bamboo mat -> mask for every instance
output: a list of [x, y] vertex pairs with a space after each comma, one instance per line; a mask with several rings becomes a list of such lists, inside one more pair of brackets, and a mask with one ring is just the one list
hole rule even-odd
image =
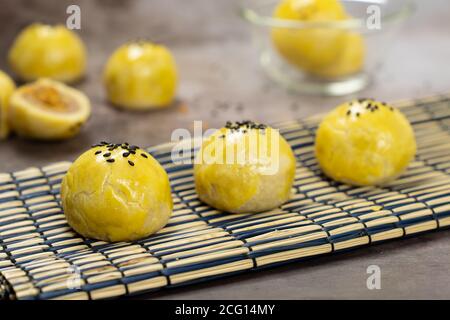
[[111, 243], [81, 238], [67, 224], [60, 205], [60, 182], [70, 163], [57, 163], [41, 168], [30, 168], [19, 172], [0, 174], [0, 299], [101, 299], [141, 293], [168, 287], [189, 284], [344, 250], [350, 249], [446, 227], [450, 225], [450, 96], [437, 96], [430, 98], [396, 103], [412, 122], [419, 147], [416, 159], [401, 177], [382, 188], [368, 187], [353, 187], [334, 182], [322, 176], [313, 152], [314, 133], [321, 116], [275, 124], [291, 145], [297, 157], [298, 163], [292, 199], [279, 208], [272, 211], [258, 214], [225, 214], [209, 207], [199, 201], [194, 189], [191, 165], [174, 165], [170, 159], [171, 143], [148, 149], [166, 169], [171, 181], [174, 203], [174, 212], [167, 226], [157, 234], [133, 243]]

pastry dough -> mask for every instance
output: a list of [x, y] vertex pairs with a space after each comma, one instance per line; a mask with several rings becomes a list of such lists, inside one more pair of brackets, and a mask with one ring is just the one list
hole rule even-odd
[[88, 99], [82, 92], [56, 81], [48, 79], [41, 79], [36, 82], [19, 87], [10, 97], [9, 114], [9, 121], [14, 132], [23, 137], [41, 140], [57, 140], [66, 139], [75, 136], [79, 131], [90, 115], [91, 109], [90, 103]]
[[83, 153], [72, 165], [63, 179], [61, 187], [61, 197], [65, 215], [69, 224], [79, 233], [86, 237], [107, 241], [130, 241], [140, 239], [156, 232], [166, 225], [171, 214], [173, 205], [171, 195], [171, 191], [167, 174], [160, 164], [148, 153], [136, 147], [125, 144], [109, 144], [104, 142]]
[[8, 121], [9, 107], [9, 99], [11, 95], [15, 88], [15, 85], [12, 79], [4, 72], [0, 71], [0, 140], [5, 138], [9, 135], [10, 129]]
[[317, 131], [315, 146], [315, 151], [319, 164], [326, 175], [338, 181], [356, 185], [380, 185], [392, 180], [402, 173], [414, 156], [416, 151], [416, 143], [413, 130], [405, 116], [397, 109], [384, 103], [368, 99], [361, 99], [340, 105], [328, 114], [321, 123]]
[[41, 24], [32, 24], [24, 29], [16, 38], [9, 52], [9, 62], [12, 69], [22, 80], [29, 81], [33, 81], [39, 78], [49, 78], [60, 81], [70, 83], [78, 80], [84, 75], [86, 66], [86, 50], [83, 43], [76, 33], [61, 25], [54, 26]]
[[331, 79], [348, 76], [361, 70], [363, 66], [365, 53], [365, 46], [363, 38], [357, 33], [351, 30], [333, 27], [331, 23], [344, 21], [351, 18], [345, 11], [339, 0], [282, 0], [276, 8], [273, 14], [274, 18], [310, 23], [329, 23], [322, 27], [301, 26], [297, 27], [277, 27], [272, 29], [271, 36], [275, 47], [282, 57], [291, 64], [305, 72], [318, 77]]
[[170, 105], [175, 95], [177, 83], [177, 69], [171, 53], [166, 47], [146, 42], [140, 41], [126, 44], [117, 49], [109, 59], [105, 68], [103, 78], [109, 100], [114, 104], [122, 108], [140, 110], [150, 109], [164, 107]]
[[247, 213], [258, 212], [272, 209], [284, 203], [289, 198], [294, 178], [296, 163], [294, 155], [291, 148], [278, 131], [267, 126], [248, 121], [229, 123], [204, 141], [201, 149], [195, 158], [194, 173], [196, 190], [200, 199], [210, 205], [218, 209], [234, 213]]

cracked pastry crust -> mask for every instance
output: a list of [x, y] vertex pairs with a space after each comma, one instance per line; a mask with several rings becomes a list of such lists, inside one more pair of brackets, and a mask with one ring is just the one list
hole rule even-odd
[[83, 236], [111, 242], [136, 240], [145, 237], [158, 231], [166, 225], [170, 217], [173, 206], [169, 181], [167, 174], [160, 164], [148, 153], [136, 147], [125, 144], [120, 145], [103, 143], [95, 146], [80, 156], [71, 166], [63, 180], [61, 188], [61, 195], [64, 212], [69, 224], [79, 233]]
[[413, 130], [405, 116], [397, 109], [383, 102], [376, 101], [372, 99], [359, 99], [340, 105], [333, 110], [323, 119], [316, 133], [315, 153], [320, 166], [324, 173], [331, 178], [338, 181], [354, 185], [382, 185], [394, 179], [404, 171], [416, 153], [416, 143]]

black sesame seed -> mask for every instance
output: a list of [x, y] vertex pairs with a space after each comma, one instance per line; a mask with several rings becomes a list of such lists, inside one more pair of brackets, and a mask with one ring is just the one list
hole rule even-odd
[[96, 155], [101, 154], [102, 151], [98, 150], [100, 151], [96, 151], [95, 154]]
[[351, 110], [349, 109], [346, 113], [347, 116], [351, 115]]
[[359, 111], [358, 113], [357, 111], [356, 116], [359, 117], [360, 115]]
[[147, 158], [149, 157], [145, 154], [141, 153], [141, 156], [145, 158]]
[[263, 130], [267, 128], [267, 126], [263, 124], [259, 124], [249, 120], [245, 120], [243, 121], [239, 121], [235, 122], [227, 121], [225, 127], [226, 128], [233, 132], [241, 132], [245, 133], [249, 129], [259, 130]]
[[124, 154], [123, 152], [123, 157], [127, 157], [131, 154], [129, 152], [125, 152]]
[[128, 160], [129, 165], [134, 166], [134, 162], [133, 162], [130, 160]]
[[110, 163], [112, 163], [116, 160], [112, 159], [107, 159], [106, 161]]
[[111, 156], [111, 153], [107, 152], [109, 153], [106, 153], [102, 156], [107, 157]]

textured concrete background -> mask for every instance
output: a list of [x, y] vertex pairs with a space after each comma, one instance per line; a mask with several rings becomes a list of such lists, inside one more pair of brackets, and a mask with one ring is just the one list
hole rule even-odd
[[[237, 1], [223, 0], [142, 0], [138, 1], [90, 0], [81, 1], [71, 0], [35, 1], [1, 0], [0, 5], [0, 69], [8, 69], [5, 62], [7, 51], [14, 37], [22, 27], [32, 22], [65, 23], [67, 4], [80, 4], [82, 12], [82, 28], [80, 35], [86, 43], [89, 51], [88, 74], [85, 80], [76, 86], [90, 96], [94, 114], [81, 134], [70, 141], [55, 143], [44, 143], [25, 141], [14, 137], [0, 144], [0, 173], [61, 160], [72, 160], [90, 145], [101, 140], [128, 141], [145, 147], [167, 141], [174, 128], [192, 128], [192, 120], [203, 120], [211, 127], [219, 127], [227, 120], [249, 118], [265, 122], [271, 122], [299, 118], [330, 109], [340, 102], [352, 97], [328, 98], [290, 94], [267, 79], [257, 65], [247, 26], [236, 13]], [[148, 298], [185, 299], [210, 298], [226, 299], [263, 298], [271, 299], [332, 298], [450, 298], [450, 231], [424, 235], [411, 239], [397, 241], [331, 257], [323, 257], [311, 261], [188, 287], [168, 290], [144, 296]], [[356, 96], [371, 96], [388, 101], [450, 91], [450, 13], [448, 0], [417, 1], [417, 11], [403, 28], [376, 79], [375, 83]], [[177, 102], [169, 109], [147, 113], [128, 113], [112, 108], [106, 103], [101, 81], [101, 71], [109, 54], [122, 43], [137, 38], [146, 38], [166, 44], [173, 50], [180, 72], [180, 83]], [[366, 287], [366, 268], [373, 264], [380, 265], [382, 272], [382, 290], [369, 291]]]

